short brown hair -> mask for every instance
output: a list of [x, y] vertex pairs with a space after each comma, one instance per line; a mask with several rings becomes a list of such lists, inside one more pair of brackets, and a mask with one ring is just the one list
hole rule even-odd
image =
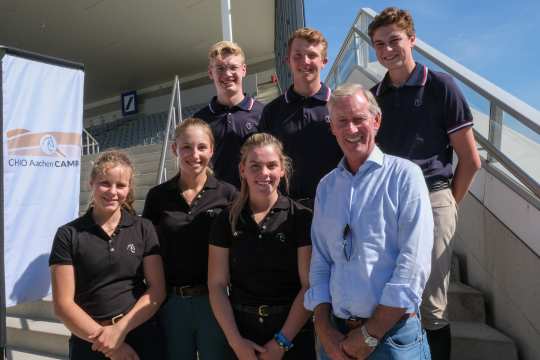
[[245, 56], [244, 52], [240, 46], [236, 43], [229, 41], [221, 41], [216, 43], [211, 46], [208, 52], [208, 56], [209, 64], [213, 60], [219, 57], [222, 57], [230, 55], [238, 55], [242, 58], [242, 62], [245, 62]]
[[293, 41], [297, 38], [305, 40], [309, 43], [315, 45], [322, 44], [322, 52], [321, 54], [324, 60], [327, 58], [327, 51], [328, 43], [327, 41], [321, 32], [315, 29], [303, 27], [298, 29], [293, 33], [288, 42], [288, 48], [287, 53], [290, 54], [291, 48]]
[[412, 16], [409, 11], [397, 8], [398, 7], [388, 7], [375, 17], [368, 27], [368, 33], [369, 37], [373, 40], [373, 36], [376, 30], [381, 27], [395, 24], [400, 30], [404, 30], [406, 34], [410, 37], [415, 35], [414, 23]]

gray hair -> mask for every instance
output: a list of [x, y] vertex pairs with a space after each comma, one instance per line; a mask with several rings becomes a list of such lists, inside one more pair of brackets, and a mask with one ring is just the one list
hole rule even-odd
[[360, 93], [367, 99], [368, 103], [368, 111], [374, 116], [381, 115], [382, 112], [374, 96], [370, 91], [365, 89], [361, 84], [349, 83], [345, 83], [345, 84], [338, 86], [332, 93], [327, 105], [330, 110], [337, 103], [338, 98], [356, 95], [356, 94]]

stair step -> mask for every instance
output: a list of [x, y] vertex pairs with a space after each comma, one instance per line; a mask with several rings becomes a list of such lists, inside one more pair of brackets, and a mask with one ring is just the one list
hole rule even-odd
[[7, 347], [35, 354], [46, 354], [59, 357], [67, 357], [69, 350], [68, 342], [70, 333], [62, 323], [38, 320], [34, 320], [27, 318], [6, 317], [6, 323]]
[[45, 320], [55, 322], [61, 322], [54, 313], [54, 310], [51, 298], [46, 298], [42, 300], [23, 303], [18, 305], [6, 308], [6, 312], [7, 316], [16, 317], [26, 318], [30, 318], [38, 320]]
[[483, 294], [478, 290], [459, 282], [451, 282], [449, 287], [448, 298], [448, 308], [450, 321], [478, 322], [482, 323], [486, 323], [485, 303]]
[[36, 353], [23, 349], [18, 349], [8, 346], [6, 349], [6, 360], [66, 360], [69, 358], [68, 355], [63, 356], [56, 354]]
[[509, 338], [497, 330], [483, 323], [471, 322], [457, 322], [451, 322], [452, 344], [452, 349], [451, 360], [480, 360], [493, 359], [516, 360], [518, 359], [515, 343]]
[[[150, 153], [150, 152], [154, 153], [160, 153], [162, 150], [162, 143], [158, 144], [141, 145], [127, 148], [119, 149], [126, 152], [130, 156], [135, 156], [139, 154]], [[99, 156], [99, 152], [98, 154], [94, 154], [84, 155], [82, 158], [83, 162], [86, 161], [93, 160]]]

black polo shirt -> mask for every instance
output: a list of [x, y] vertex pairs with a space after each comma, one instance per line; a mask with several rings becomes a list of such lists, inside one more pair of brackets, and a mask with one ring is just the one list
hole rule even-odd
[[246, 95], [240, 103], [230, 108], [217, 102], [217, 97], [213, 97], [209, 104], [194, 114], [194, 117], [200, 118], [207, 122], [212, 129], [215, 140], [214, 154], [212, 158], [212, 167], [217, 178], [233, 184], [239, 189], [240, 185], [238, 166], [240, 157], [240, 149], [247, 137], [257, 131], [260, 118], [263, 107], [263, 104], [251, 97]]
[[293, 160], [293, 170], [289, 195], [295, 199], [309, 198], [314, 199], [317, 185], [322, 177], [335, 168], [343, 155], [334, 136], [331, 132], [329, 123], [330, 119], [326, 105], [330, 97], [331, 90], [322, 83], [320, 90], [311, 97], [304, 97], [296, 93], [292, 86], [281, 96], [275, 99], [264, 108], [259, 127], [259, 131], [269, 133], [275, 136], [283, 143], [285, 153]]
[[428, 184], [435, 181], [449, 179], [453, 177], [452, 166], [453, 149], [450, 144], [449, 135], [461, 129], [473, 126], [472, 115], [469, 107], [462, 93], [452, 78], [447, 74], [430, 70], [424, 65], [417, 63], [415, 69], [404, 85], [398, 88], [392, 86], [388, 73], [382, 81], [370, 90], [375, 94], [382, 111], [382, 122], [376, 140], [381, 149], [386, 153], [410, 159], [421, 167]]
[[160, 253], [157, 237], [153, 226], [149, 221], [130, 214], [122, 209], [121, 219], [116, 229], [111, 237], [93, 220], [91, 208], [85, 215], [59, 228], [55, 236], [49, 260], [49, 265], [62, 264], [68, 264], [73, 265], [75, 272], [75, 302], [94, 319], [109, 319], [119, 314], [128, 312], [147, 288], [144, 281], [143, 257]]
[[211, 224], [215, 218], [234, 198], [237, 190], [230, 184], [219, 181], [214, 176], [209, 176], [203, 188], [189, 206], [185, 200], [178, 185], [179, 175], [151, 189], [147, 196], [143, 212], [143, 216], [151, 220], [156, 227], [163, 256], [167, 284], [171, 286], [199, 285], [207, 283], [208, 241]]
[[298, 272], [297, 251], [299, 247], [311, 245], [310, 231], [312, 211], [286, 197], [280, 195], [276, 203], [265, 218], [258, 225], [254, 220], [249, 206], [245, 206], [238, 220], [235, 233], [232, 233], [228, 210], [222, 212], [213, 225], [209, 244], [230, 249], [229, 263], [231, 287], [230, 298], [232, 303], [247, 305], [284, 305], [291, 304], [301, 288]]

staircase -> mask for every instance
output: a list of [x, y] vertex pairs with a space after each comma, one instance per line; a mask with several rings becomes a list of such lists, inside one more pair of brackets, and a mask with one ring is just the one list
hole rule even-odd
[[[45, 300], [21, 304], [7, 309], [7, 341], [6, 358], [10, 360], [68, 359], [68, 340], [71, 332], [55, 317], [51, 299], [43, 299]], [[162, 144], [145, 145], [124, 149], [127, 152], [135, 167], [135, 208], [138, 214], [142, 212], [146, 195], [149, 189], [156, 184], [156, 174], [159, 167], [159, 162]], [[99, 155], [87, 155], [82, 157], [81, 166], [80, 214], [84, 213], [88, 205], [89, 189], [88, 185], [92, 162]], [[174, 156], [168, 150], [165, 164], [168, 179], [176, 174], [176, 164]]]
[[517, 349], [513, 341], [508, 337], [502, 333], [486, 324], [486, 306], [484, 296], [481, 292], [461, 282], [459, 263], [458, 257], [454, 256], [453, 258], [448, 298], [448, 302], [449, 319], [451, 323], [452, 347], [451, 360], [484, 360], [489, 359], [518, 360]]

